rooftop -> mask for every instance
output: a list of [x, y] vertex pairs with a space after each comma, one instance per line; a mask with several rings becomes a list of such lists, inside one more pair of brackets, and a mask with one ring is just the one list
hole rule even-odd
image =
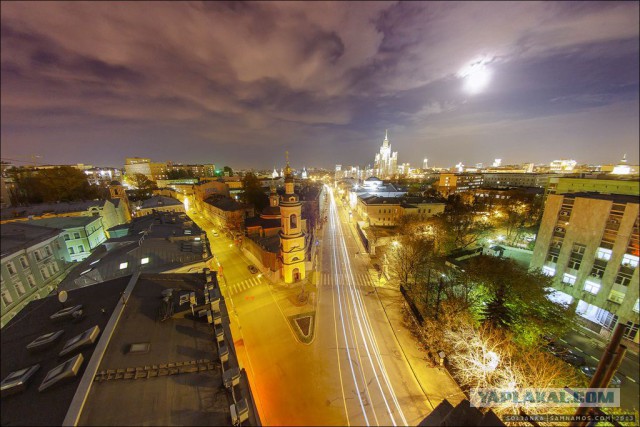
[[59, 229], [70, 229], [75, 228], [84, 227], [95, 221], [101, 221], [99, 216], [94, 217], [92, 216], [82, 216], [80, 217], [57, 217], [38, 219], [26, 221], [27, 224], [37, 225]]
[[633, 203], [637, 204], [640, 203], [637, 195], [630, 195], [608, 194], [593, 192], [575, 192], [573, 193], [566, 193], [561, 195], [567, 198], [586, 198], [604, 200], [612, 201], [616, 203], [624, 203], [622, 204]]
[[1, 256], [4, 257], [23, 249], [26, 249], [32, 246], [52, 238], [60, 234], [60, 230], [53, 228], [29, 224], [22, 222], [11, 222], [11, 223], [0, 224]]
[[[40, 392], [38, 389], [48, 372], [76, 354], [58, 356], [65, 342], [96, 325], [103, 331], [116, 305], [130, 278], [128, 276], [103, 283], [99, 286], [69, 292], [65, 307], [82, 306], [83, 318], [55, 322], [50, 319], [51, 315], [61, 310], [62, 306], [56, 294], [31, 302], [4, 327], [0, 336], [1, 348], [1, 376], [3, 380], [12, 372], [37, 364], [41, 365], [22, 392], [2, 399], [1, 425], [61, 425], [87, 365], [96, 347], [95, 345], [89, 346], [81, 352], [84, 360], [75, 378], [69, 380], [63, 384], [58, 384]], [[52, 345], [37, 352], [27, 350], [26, 346], [40, 335], [63, 330], [61, 337]]]
[[215, 207], [224, 211], [235, 211], [240, 210], [244, 207], [232, 198], [222, 197], [210, 197], [205, 200], [205, 202]]
[[170, 197], [162, 196], [152, 196], [151, 198], [144, 200], [140, 206], [141, 209], [151, 209], [159, 207], [168, 206], [172, 206], [181, 205], [183, 203], [176, 199]]
[[31, 215], [36, 216], [40, 216], [47, 213], [59, 214], [63, 213], [78, 212], [86, 211], [92, 207], [103, 207], [107, 200], [92, 200], [88, 201], [69, 202], [51, 203], [45, 203], [28, 206], [8, 207], [9, 208], [0, 209], [0, 218], [4, 220], [14, 218], [20, 218], [27, 217]]

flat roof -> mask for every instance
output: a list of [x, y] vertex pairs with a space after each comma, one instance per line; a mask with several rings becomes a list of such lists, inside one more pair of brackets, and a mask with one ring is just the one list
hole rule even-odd
[[[196, 372], [137, 379], [116, 379], [94, 382], [79, 421], [79, 425], [230, 425], [230, 406], [233, 402], [222, 386], [222, 373], [217, 354], [217, 346], [212, 328], [206, 320], [198, 321], [192, 319], [188, 303], [178, 306], [180, 295], [195, 292], [200, 296], [205, 282], [204, 274], [144, 274], [138, 279], [97, 371], [114, 370], [209, 359], [212, 363], [209, 369]], [[158, 321], [158, 312], [162, 302], [162, 292], [173, 288], [175, 315], [164, 321]], [[128, 348], [135, 343], [149, 343], [148, 352], [130, 353]], [[222, 303], [223, 316], [228, 317], [226, 309]], [[188, 312], [188, 316], [178, 314], [180, 310]]]
[[48, 213], [52, 213], [56, 214], [65, 213], [86, 211], [92, 207], [103, 207], [108, 200], [91, 200], [89, 201], [70, 202], [50, 203], [45, 203], [28, 206], [9, 207], [0, 209], [0, 215], [1, 219], [21, 218], [31, 216], [29, 215], [39, 216]]
[[23, 249], [26, 249], [32, 246], [52, 238], [60, 234], [60, 230], [53, 228], [30, 224], [22, 221], [0, 224], [0, 251], [2, 258]]
[[183, 203], [178, 200], [174, 198], [163, 196], [152, 196], [152, 197], [143, 201], [141, 205], [141, 209], [149, 209], [168, 206], [173, 206], [182, 205]]
[[[58, 356], [66, 341], [96, 325], [103, 331], [116, 305], [130, 278], [126, 276], [121, 278], [102, 283], [94, 287], [75, 290], [68, 293], [68, 299], [63, 306], [70, 307], [81, 303], [84, 317], [74, 322], [70, 319], [54, 323], [49, 317], [63, 308], [56, 294], [31, 302], [12, 319], [2, 330], [0, 335], [1, 349], [1, 376], [3, 380], [11, 372], [40, 363], [40, 368], [34, 375], [23, 392], [2, 399], [2, 410], [0, 416], [2, 425], [61, 425], [78, 386], [95, 348], [95, 344], [87, 347], [81, 352], [84, 360], [75, 378], [39, 392], [38, 388], [48, 372], [74, 355]], [[44, 334], [64, 330], [63, 335], [50, 347], [36, 352], [28, 351], [26, 346], [36, 338]]]
[[68, 229], [75, 228], [84, 227], [95, 221], [100, 221], [100, 216], [80, 216], [76, 217], [57, 217], [29, 220], [25, 223], [60, 229]]
[[558, 194], [559, 196], [563, 196], [569, 198], [586, 198], [612, 201], [616, 203], [623, 203], [625, 204], [630, 203], [639, 204], [640, 202], [638, 195], [628, 195], [612, 194], [608, 194], [593, 192], [574, 192], [572, 193], [568, 193]]

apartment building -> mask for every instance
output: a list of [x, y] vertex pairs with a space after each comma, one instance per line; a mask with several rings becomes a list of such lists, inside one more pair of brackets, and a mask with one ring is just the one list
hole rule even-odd
[[67, 268], [64, 260], [67, 256], [66, 247], [60, 230], [52, 228], [28, 224], [21, 222], [3, 224], [0, 228], [0, 237], [2, 241], [0, 263], [1, 293], [1, 323], [2, 327], [31, 301], [44, 297], [56, 288]]
[[483, 185], [486, 187], [535, 187], [544, 188], [548, 185], [549, 179], [556, 175], [552, 174], [524, 173], [483, 173]]
[[136, 174], [142, 174], [152, 181], [156, 181], [159, 179], [168, 179], [167, 172], [168, 171], [166, 163], [157, 162], [153, 162], [148, 158], [133, 157], [125, 159], [125, 172], [127, 176], [132, 176]]
[[638, 292], [638, 262], [640, 253], [639, 234], [639, 204], [638, 195], [625, 195], [576, 192], [564, 194], [549, 194], [531, 262], [532, 267], [540, 268], [547, 274], [555, 278], [556, 297], [561, 301], [569, 303], [577, 302], [576, 310], [586, 325], [596, 331], [606, 335], [620, 321], [630, 326], [625, 337], [638, 342], [639, 307]]
[[371, 226], [396, 226], [402, 216], [413, 214], [425, 219], [444, 212], [445, 206], [445, 202], [437, 199], [418, 197], [382, 197], [370, 195], [359, 196], [356, 209], [358, 214]]
[[481, 187], [483, 184], [483, 174], [446, 173], [440, 173], [439, 180], [437, 186], [437, 190], [444, 198], [454, 194], [462, 193]]
[[107, 240], [107, 237], [100, 217], [55, 217], [26, 221], [27, 224], [35, 225], [52, 228], [59, 230], [63, 237], [66, 248], [65, 259], [68, 262], [74, 262], [81, 261], [88, 257], [94, 249]]

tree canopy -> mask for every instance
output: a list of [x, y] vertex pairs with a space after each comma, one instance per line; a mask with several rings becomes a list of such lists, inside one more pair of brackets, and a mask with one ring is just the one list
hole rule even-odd
[[86, 175], [78, 169], [68, 166], [62, 166], [49, 169], [34, 170], [27, 168], [14, 168], [6, 171], [14, 180], [16, 187], [11, 196], [13, 204], [25, 204], [87, 200], [105, 197], [108, 192], [107, 188], [89, 184]]
[[243, 191], [240, 196], [240, 199], [244, 202], [253, 205], [257, 212], [259, 212], [267, 206], [269, 202], [268, 197], [265, 193], [258, 178], [253, 173], [249, 172], [243, 176], [242, 181], [243, 187]]

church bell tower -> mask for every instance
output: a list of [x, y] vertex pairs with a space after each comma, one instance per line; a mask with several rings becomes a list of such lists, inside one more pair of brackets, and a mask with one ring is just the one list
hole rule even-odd
[[301, 208], [302, 204], [299, 200], [298, 196], [294, 193], [294, 183], [293, 174], [289, 164], [287, 152], [286, 161], [287, 164], [284, 170], [285, 182], [285, 194], [283, 195], [279, 204], [281, 216], [280, 247], [280, 253], [282, 260], [282, 275], [285, 283], [293, 283], [305, 279], [306, 275], [305, 266], [305, 256], [306, 252], [305, 241], [305, 234], [302, 228]]

